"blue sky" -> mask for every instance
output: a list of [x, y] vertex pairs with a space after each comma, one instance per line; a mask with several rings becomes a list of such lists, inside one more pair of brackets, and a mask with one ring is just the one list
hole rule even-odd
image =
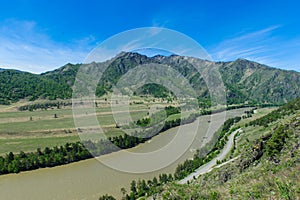
[[250, 1], [239, 0], [233, 1], [200, 1], [129, 1], [87, 1], [55, 1], [42, 1], [28, 0], [16, 1], [0, 1], [0, 68], [13, 68], [38, 73], [54, 69], [68, 63], [79, 63], [83, 62], [88, 53], [103, 41], [108, 38], [123, 31], [136, 28], [156, 26], [172, 29], [186, 34], [202, 45], [214, 60], [228, 61], [243, 58], [252, 60], [278, 68], [300, 71], [300, 14], [298, 1], [267, 1], [260, 1], [256, 0]]

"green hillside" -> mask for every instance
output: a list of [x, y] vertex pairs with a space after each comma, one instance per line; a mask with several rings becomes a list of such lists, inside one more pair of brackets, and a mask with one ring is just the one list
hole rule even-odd
[[[241, 59], [231, 62], [212, 62], [196, 59], [196, 61], [200, 64], [202, 69], [208, 69], [212, 63], [218, 67], [227, 90], [227, 104], [233, 104], [254, 103], [281, 104], [300, 96], [300, 72], [282, 70], [273, 68], [250, 61]], [[67, 99], [72, 97], [72, 89], [79, 66], [85, 67], [84, 64], [68, 64], [58, 69], [38, 75], [14, 70], [0, 70], [0, 104], [8, 104], [26, 98], [33, 100], [38, 98], [45, 99]], [[170, 66], [186, 78], [195, 90], [200, 101], [209, 101], [209, 93], [205, 82], [197, 71], [190, 63], [195, 58], [188, 58], [174, 55], [168, 56], [159, 56], [149, 57], [135, 53], [125, 53], [123, 52], [114, 59], [104, 73], [99, 83], [95, 94], [98, 96], [111, 92], [111, 89], [125, 73], [139, 65], [146, 64], [160, 64]], [[142, 95], [149, 94], [158, 97], [162, 95], [157, 94], [157, 90], [165, 96], [170, 92], [162, 87], [158, 87], [152, 84], [139, 89], [135, 94]], [[95, 67], [100, 66], [99, 62], [94, 64]], [[185, 87], [177, 83], [177, 87]]]
[[70, 86], [42, 76], [20, 71], [14, 70], [4, 70], [0, 72], [0, 104], [8, 104], [12, 102], [15, 102], [21, 99], [28, 98], [30, 100], [34, 100], [38, 98], [47, 98], [51, 100], [59, 98], [63, 99], [71, 97], [72, 91]]

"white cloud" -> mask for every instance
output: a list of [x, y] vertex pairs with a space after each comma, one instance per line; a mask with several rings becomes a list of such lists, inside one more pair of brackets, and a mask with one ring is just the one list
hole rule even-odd
[[58, 43], [54, 41], [38, 27], [34, 21], [21, 21], [10, 19], [1, 24], [0, 25], [0, 68], [11, 68], [38, 73], [54, 69], [59, 67], [69, 62], [75, 63], [82, 62], [88, 52], [90, 43], [96, 39], [92, 36], [89, 36], [79, 40], [75, 40], [69, 45]]
[[226, 60], [235, 59], [241, 57], [245, 58], [248, 57], [254, 56], [265, 51], [269, 48], [267, 44], [271, 40], [270, 35], [272, 31], [280, 27], [278, 26], [274, 26], [265, 29], [250, 33], [238, 36], [237, 37], [228, 39], [222, 42], [214, 48], [213, 47], [212, 53], [212, 57], [217, 60]]
[[260, 30], [242, 35], [238, 35], [237, 37], [227, 39], [216, 46], [211, 48], [210, 52], [214, 60], [225, 61], [229, 61], [234, 60], [238, 58], [243, 58], [251, 60], [274, 67], [277, 67], [285, 69], [291, 69], [299, 71], [300, 70], [299, 65], [300, 61], [299, 57], [294, 56], [300, 51], [299, 38], [286, 40], [281, 39], [276, 35], [276, 31], [282, 27], [277, 25]]

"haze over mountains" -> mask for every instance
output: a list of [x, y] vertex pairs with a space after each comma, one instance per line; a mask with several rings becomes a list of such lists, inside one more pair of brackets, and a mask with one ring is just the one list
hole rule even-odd
[[[227, 104], [254, 103], [258, 103], [281, 104], [300, 96], [300, 72], [288, 71], [269, 67], [258, 63], [243, 59], [239, 59], [231, 62], [211, 62], [198, 59], [197, 61], [203, 63], [203, 68], [208, 67], [211, 63], [217, 66], [227, 90]], [[46, 98], [51, 100], [58, 99], [68, 99], [72, 97], [72, 89], [78, 69], [85, 64], [68, 64], [55, 70], [40, 74], [39, 75], [15, 70], [0, 69], [0, 104], [8, 104], [26, 98], [30, 100], [42, 99]], [[197, 93], [200, 100], [205, 101], [209, 98], [209, 93], [205, 83], [201, 76], [189, 62], [196, 59], [174, 55], [168, 56], [159, 56], [149, 57], [136, 53], [124, 53], [118, 55], [103, 74], [103, 76], [98, 85], [96, 95], [100, 96], [111, 91], [112, 85], [116, 84], [122, 75], [137, 66], [143, 64], [163, 64], [171, 67], [188, 79], [190, 83]], [[158, 89], [163, 89], [153, 85], [148, 86], [147, 91], [154, 91]], [[100, 63], [93, 63], [96, 67]]]

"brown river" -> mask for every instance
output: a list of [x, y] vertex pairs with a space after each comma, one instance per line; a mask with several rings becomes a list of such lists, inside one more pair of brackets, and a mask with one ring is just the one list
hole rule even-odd
[[[152, 179], [162, 173], [174, 173], [177, 165], [186, 159], [193, 157], [194, 150], [202, 146], [222, 124], [224, 117], [227, 119], [235, 116], [239, 116], [247, 109], [237, 109], [226, 112], [226, 117], [224, 112], [215, 114], [211, 116], [201, 116], [193, 123], [173, 128], [161, 133], [150, 140], [129, 150], [123, 150], [95, 158], [52, 168], [47, 168], [15, 174], [4, 175], [0, 176], [0, 200], [33, 200], [37, 199], [50, 200], [72, 200], [79, 199], [94, 200], [98, 199], [100, 195], [106, 194], [111, 194], [118, 198], [122, 198], [121, 188], [124, 187], [128, 191], [131, 180], [146, 179]], [[197, 133], [194, 136], [193, 132]]]

